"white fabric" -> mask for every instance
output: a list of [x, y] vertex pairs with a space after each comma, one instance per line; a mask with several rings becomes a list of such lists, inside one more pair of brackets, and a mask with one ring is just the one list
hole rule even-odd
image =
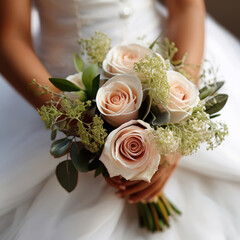
[[[226, 121], [229, 127], [230, 135], [222, 146], [212, 152], [203, 149], [193, 156], [182, 159], [177, 169], [165, 187], [165, 194], [183, 211], [183, 215], [172, 222], [170, 229], [163, 233], [152, 234], [138, 227], [136, 209], [115, 196], [114, 190], [107, 186], [101, 177], [93, 178], [92, 174], [79, 174], [79, 182], [75, 191], [69, 195], [59, 185], [54, 174], [55, 168], [59, 160], [53, 159], [49, 153], [50, 140], [49, 135], [36, 112], [1, 78], [0, 99], [0, 134], [1, 138], [0, 151], [1, 155], [0, 168], [0, 240], [65, 240], [110, 239], [119, 240], [146, 239], [153, 240], [157, 239], [186, 240], [198, 239], [219, 240], [240, 240], [240, 159], [238, 150], [240, 129], [238, 124], [240, 115], [239, 105], [240, 101], [239, 93], [240, 85], [238, 78], [240, 74], [240, 43], [208, 17], [206, 24], [206, 57], [213, 59], [220, 68], [220, 74], [227, 81], [223, 89], [230, 95], [226, 108], [222, 112], [222, 119]], [[159, 22], [164, 23], [164, 16], [155, 10], [154, 2], [143, 0], [120, 1], [116, 0], [78, 0], [74, 1], [60, 0], [38, 0], [35, 5], [39, 8], [42, 34], [38, 36], [37, 52], [52, 75], [66, 76], [74, 72], [72, 64], [72, 53], [78, 51], [77, 35], [87, 36], [96, 30], [104, 31], [113, 38], [114, 42], [129, 40], [128, 35], [132, 38], [145, 34], [150, 38], [160, 32]], [[127, 5], [131, 5], [132, 15], [127, 18], [121, 18], [123, 10]], [[158, 6], [163, 14], [165, 9]]]

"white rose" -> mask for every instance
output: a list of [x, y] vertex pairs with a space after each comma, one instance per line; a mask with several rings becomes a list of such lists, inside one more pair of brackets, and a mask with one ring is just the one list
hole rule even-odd
[[130, 120], [137, 119], [139, 113], [139, 109], [141, 105], [143, 96], [142, 87], [141, 83], [137, 76], [133, 75], [124, 74], [122, 75], [116, 76], [110, 79], [98, 90], [96, 98], [96, 102], [98, 110], [100, 111], [104, 119], [110, 124], [115, 127], [117, 127], [126, 122]]
[[155, 148], [153, 143], [147, 140], [147, 138], [152, 131], [150, 125], [140, 120], [132, 120], [122, 125], [118, 128], [111, 132], [108, 136], [102, 153], [99, 159], [103, 162], [109, 173], [110, 177], [121, 175], [123, 177], [128, 180], [142, 180], [150, 182], [151, 178], [157, 170], [160, 162], [161, 157], [159, 153]]
[[167, 109], [170, 113], [170, 122], [174, 123], [179, 122], [185, 119], [191, 115], [192, 113], [193, 108], [199, 103], [199, 93], [196, 85], [194, 84], [181, 74], [175, 71], [168, 71], [167, 73], [168, 81], [170, 85], [170, 97], [169, 102], [167, 106]]
[[[77, 99], [80, 99], [82, 101], [86, 101], [87, 99], [86, 93], [85, 92], [81, 90], [82, 91], [74, 92], [64, 92], [64, 96], [66, 96], [69, 100], [74, 101]], [[74, 74], [73, 75], [69, 75], [66, 79], [73, 83], [80, 88], [84, 90], [85, 90], [85, 87], [82, 81], [82, 72]]]
[[106, 76], [112, 76], [126, 73], [130, 74], [134, 74], [136, 72], [133, 68], [135, 63], [142, 59], [147, 55], [152, 55], [153, 51], [146, 47], [142, 46], [138, 44], [131, 44], [127, 45], [121, 45], [114, 47], [107, 53], [106, 57], [103, 62], [103, 69]]

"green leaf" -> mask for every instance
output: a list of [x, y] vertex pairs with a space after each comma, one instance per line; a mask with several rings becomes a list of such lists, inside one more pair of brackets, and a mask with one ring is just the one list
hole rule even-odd
[[81, 59], [77, 53], [75, 53], [74, 56], [74, 64], [76, 71], [81, 72], [83, 72], [84, 68], [84, 63], [82, 59]]
[[222, 114], [213, 114], [215, 115], [210, 115], [210, 119], [212, 119], [220, 116]]
[[145, 119], [145, 122], [150, 123], [148, 124], [153, 125], [153, 123], [156, 119], [155, 115], [150, 111], [148, 115]]
[[109, 178], [110, 177], [108, 172], [106, 168], [102, 162], [98, 160], [98, 162], [95, 172], [94, 176], [96, 177], [101, 174], [106, 178]]
[[99, 74], [93, 79], [92, 84], [92, 89], [90, 95], [91, 98], [94, 99], [96, 98], [96, 95], [99, 88], [100, 76], [100, 74]]
[[162, 34], [158, 35], [157, 37], [152, 43], [149, 47], [150, 50], [151, 48], [151, 51], [160, 38]]
[[65, 155], [69, 148], [72, 142], [72, 140], [67, 138], [63, 138], [65, 139], [56, 140], [58, 141], [53, 142], [50, 149], [50, 153], [56, 158], [60, 157], [64, 155]]
[[152, 98], [150, 94], [149, 93], [149, 89], [143, 91], [143, 99], [139, 112], [139, 119], [145, 120], [149, 113], [151, 108], [152, 102]]
[[90, 162], [89, 167], [89, 171], [96, 170], [101, 163], [101, 162], [98, 158], [97, 156], [93, 161]]
[[220, 94], [218, 95], [213, 97], [208, 100], [205, 104], [206, 110], [205, 110], [208, 114], [212, 114], [216, 113], [222, 109], [226, 103], [228, 98], [228, 95], [224, 94]]
[[77, 185], [78, 177], [78, 173], [73, 164], [72, 161], [68, 160], [65, 160], [58, 165], [56, 169], [56, 175], [59, 182], [64, 189], [69, 192], [73, 191]]
[[63, 91], [70, 92], [74, 91], [78, 91], [83, 90], [77, 86], [73, 83], [66, 79], [58, 78], [49, 78], [50, 82], [56, 87], [60, 90]]
[[95, 177], [99, 176], [102, 172], [102, 165], [99, 165], [96, 169], [94, 174], [94, 178]]
[[199, 96], [200, 100], [204, 99], [209, 96], [212, 92], [212, 89], [206, 86], [205, 87], [199, 90], [199, 94], [200, 92]]
[[165, 123], [170, 119], [170, 113], [168, 111], [162, 112], [160, 110], [157, 106], [152, 106], [151, 108], [151, 112], [154, 117], [151, 123], [152, 125], [157, 126], [161, 126]]
[[213, 84], [210, 86], [214, 87], [214, 89], [212, 93], [210, 94], [212, 95], [218, 91], [224, 84], [226, 82], [222, 81], [218, 81], [220, 82], [216, 82], [213, 86]]
[[88, 172], [89, 170], [89, 163], [94, 157], [94, 155], [90, 152], [84, 148], [79, 149], [78, 145], [75, 143], [73, 143], [70, 150], [70, 156], [73, 163], [76, 169], [81, 172]]
[[90, 92], [91, 94], [92, 88], [92, 84], [93, 80], [99, 73], [99, 69], [97, 65], [96, 64], [92, 64], [90, 65], [83, 71], [82, 78], [83, 83], [85, 87], [89, 94]]
[[55, 139], [57, 135], [57, 129], [53, 129], [55, 130], [52, 130], [51, 135], [51, 139], [52, 141], [55, 140]]
[[199, 90], [199, 96], [200, 100], [204, 99], [209, 96], [212, 95], [218, 91], [224, 84], [224, 82], [222, 81], [218, 81], [220, 82], [216, 82], [215, 84], [210, 84], [206, 86]]

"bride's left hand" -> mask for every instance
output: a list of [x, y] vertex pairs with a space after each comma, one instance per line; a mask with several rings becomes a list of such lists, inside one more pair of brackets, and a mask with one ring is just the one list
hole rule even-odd
[[154, 200], [157, 195], [161, 192], [165, 184], [177, 165], [177, 163], [181, 156], [179, 154], [175, 154], [172, 163], [167, 164], [167, 166], [159, 166], [158, 170], [154, 175], [151, 180], [151, 182], [141, 181], [132, 181], [126, 180], [120, 176], [115, 177], [111, 178], [106, 178], [107, 183], [112, 186], [118, 189], [117, 195], [120, 197], [124, 197], [127, 198], [129, 203], [144, 202], [150, 202]]

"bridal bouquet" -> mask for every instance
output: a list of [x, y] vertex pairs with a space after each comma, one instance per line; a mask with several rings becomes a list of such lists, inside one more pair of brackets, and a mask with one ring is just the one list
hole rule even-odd
[[[55, 158], [66, 156], [66, 160], [59, 163], [56, 169], [56, 175], [62, 187], [71, 192], [77, 186], [78, 171], [82, 172], [95, 171], [95, 177], [102, 173], [105, 178], [120, 176], [126, 180], [142, 180], [150, 183], [158, 169], [173, 164], [177, 155], [190, 155], [197, 151], [201, 143], [206, 143], [208, 149], [212, 149], [218, 146], [224, 139], [228, 132], [226, 124], [212, 120], [223, 107], [227, 100], [227, 95], [217, 93], [223, 83], [215, 80], [208, 81], [200, 90], [189, 79], [189, 75], [183, 71], [184, 60], [174, 62], [173, 58], [176, 51], [174, 44], [165, 39], [164, 49], [157, 39], [148, 47], [137, 44], [122, 45], [111, 47], [111, 40], [103, 33], [97, 32], [89, 39], [81, 39], [80, 44], [85, 62], [75, 53], [74, 62], [76, 73], [65, 78], [49, 78], [50, 82], [62, 91], [56, 94], [47, 86], [42, 86], [35, 81], [33, 82], [37, 87], [42, 89], [42, 94], [51, 94], [51, 100], [38, 111], [47, 128], [52, 130], [51, 137], [53, 141], [50, 152]], [[138, 210], [140, 226], [144, 227], [151, 231], [160, 231], [169, 225], [169, 217], [181, 213], [161, 192], [154, 192], [153, 197], [149, 196], [149, 201], [136, 203]], [[55, 140], [57, 132], [62, 132], [66, 137]], [[206, 77], [205, 73], [202, 78]]]

